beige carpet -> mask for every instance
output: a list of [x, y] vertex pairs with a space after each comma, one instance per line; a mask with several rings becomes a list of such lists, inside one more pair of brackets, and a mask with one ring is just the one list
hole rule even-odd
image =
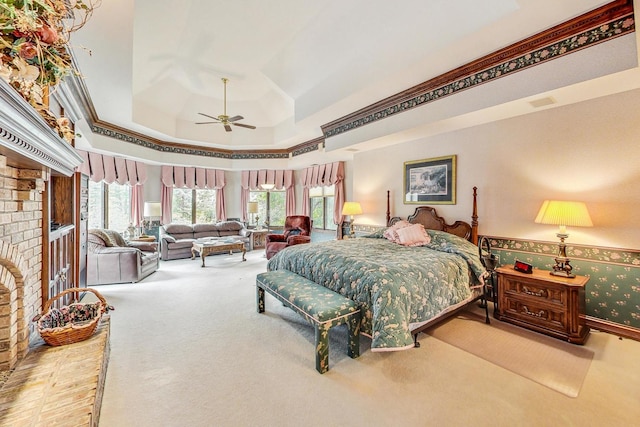
[[637, 399], [640, 382], [640, 343], [593, 331], [586, 344], [596, 355], [578, 398], [570, 398], [426, 334], [419, 334], [421, 348], [398, 352], [370, 352], [370, 339], [361, 337], [361, 356], [353, 360], [346, 355], [346, 328], [332, 328], [330, 335], [330, 371], [322, 375], [315, 370], [313, 328], [298, 315], [267, 294], [265, 314], [256, 313], [255, 276], [267, 267], [262, 251], [251, 251], [243, 263], [239, 254], [209, 256], [203, 269], [199, 259], [162, 262], [160, 270], [139, 283], [96, 287], [116, 309], [111, 314], [111, 351], [100, 418], [100, 427], [300, 427], [395, 427], [399, 426], [506, 427], [637, 425], [640, 415]]
[[577, 397], [590, 367], [594, 354], [591, 350], [493, 319], [490, 326], [484, 323], [484, 318], [469, 312], [464, 313], [427, 331], [431, 336], [517, 374], [571, 397]]

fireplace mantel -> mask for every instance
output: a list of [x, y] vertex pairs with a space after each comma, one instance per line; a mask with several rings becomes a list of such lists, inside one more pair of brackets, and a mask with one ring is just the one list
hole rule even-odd
[[75, 149], [58, 135], [42, 118], [34, 108], [11, 87], [4, 80], [0, 79], [0, 154], [6, 156], [8, 163], [17, 166], [36, 168], [45, 167], [70, 177], [73, 173], [75, 168], [82, 163], [82, 159]]

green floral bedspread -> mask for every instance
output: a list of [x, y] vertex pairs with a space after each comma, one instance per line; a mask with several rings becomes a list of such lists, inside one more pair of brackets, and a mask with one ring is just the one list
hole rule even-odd
[[268, 271], [286, 269], [322, 285], [357, 302], [363, 311], [361, 331], [372, 337], [372, 351], [384, 351], [405, 349], [414, 346], [409, 324], [423, 323], [436, 316], [450, 306], [461, 302], [471, 295], [470, 286], [479, 284], [486, 272], [478, 256], [478, 248], [470, 242], [447, 233], [428, 230], [432, 240], [428, 245], [419, 247], [406, 247], [388, 241], [378, 234], [365, 238], [338, 240], [291, 246], [281, 251], [268, 262]]

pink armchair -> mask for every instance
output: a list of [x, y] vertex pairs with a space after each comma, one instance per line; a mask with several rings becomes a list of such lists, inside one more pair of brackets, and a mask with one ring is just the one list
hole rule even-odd
[[308, 216], [296, 215], [297, 216], [286, 216], [283, 234], [267, 234], [265, 240], [265, 248], [266, 258], [269, 259], [273, 257], [276, 253], [285, 248], [292, 245], [308, 243], [311, 241], [310, 235], [311, 233], [311, 221]]

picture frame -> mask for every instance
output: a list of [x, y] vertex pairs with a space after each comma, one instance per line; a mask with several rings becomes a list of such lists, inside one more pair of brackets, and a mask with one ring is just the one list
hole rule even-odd
[[404, 162], [404, 193], [403, 200], [404, 204], [456, 204], [456, 165], [457, 155], [448, 156]]

